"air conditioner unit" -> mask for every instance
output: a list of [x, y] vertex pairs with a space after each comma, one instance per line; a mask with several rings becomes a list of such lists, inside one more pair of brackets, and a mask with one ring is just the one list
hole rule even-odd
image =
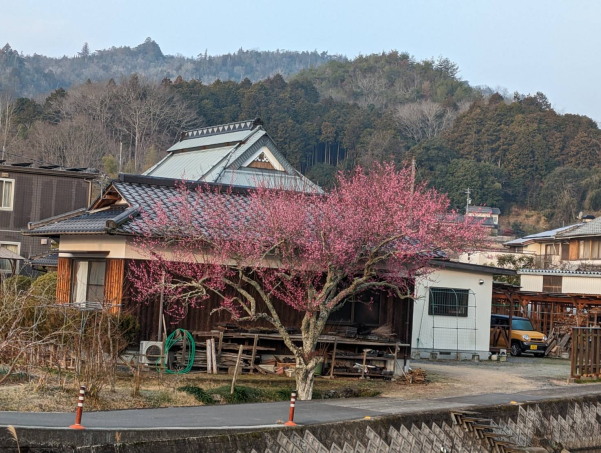
[[163, 348], [164, 346], [162, 342], [154, 341], [142, 341], [140, 344], [140, 349], [139, 362], [142, 364], [156, 365], [160, 364], [163, 357]]

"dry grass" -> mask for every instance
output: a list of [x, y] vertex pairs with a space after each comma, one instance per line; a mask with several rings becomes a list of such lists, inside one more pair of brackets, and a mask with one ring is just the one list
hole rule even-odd
[[[144, 372], [142, 378], [142, 384], [139, 396], [132, 396], [132, 376], [120, 375], [114, 389], [105, 388], [97, 398], [86, 398], [84, 405], [87, 410], [111, 410], [137, 408], [148, 408], [182, 406], [193, 406], [201, 404], [191, 395], [177, 389], [183, 386], [196, 386], [209, 390], [231, 384], [231, 375], [207, 375], [203, 373], [192, 373], [185, 375], [165, 375], [154, 372]], [[60, 383], [54, 376], [45, 375], [43, 379], [39, 378], [31, 378], [23, 382], [3, 385], [0, 392], [0, 410], [5, 411], [57, 412], [70, 412], [74, 410], [80, 385], [72, 380]], [[424, 383], [415, 383], [410, 385], [403, 379], [394, 382], [380, 379], [333, 379], [317, 378], [315, 386], [315, 397], [370, 396], [380, 394], [384, 396], [407, 396], [421, 392], [420, 387], [425, 387]], [[237, 385], [274, 390], [292, 390], [295, 384], [293, 379], [283, 376], [257, 374], [240, 376], [237, 381]]]

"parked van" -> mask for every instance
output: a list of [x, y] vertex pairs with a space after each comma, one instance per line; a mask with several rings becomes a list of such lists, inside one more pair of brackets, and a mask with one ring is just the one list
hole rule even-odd
[[536, 331], [528, 318], [520, 317], [511, 317], [511, 338], [508, 338], [509, 334], [509, 315], [492, 314], [491, 319], [490, 344], [491, 348], [500, 349], [509, 349], [512, 356], [519, 356], [523, 353], [532, 353], [540, 356], [544, 356], [547, 346], [547, 336], [540, 332]]

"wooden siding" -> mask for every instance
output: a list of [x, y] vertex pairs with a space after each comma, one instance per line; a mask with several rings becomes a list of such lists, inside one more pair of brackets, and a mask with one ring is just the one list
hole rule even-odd
[[572, 260], [578, 260], [579, 256], [579, 241], [577, 240], [571, 240], [569, 244], [569, 259]]
[[73, 260], [69, 258], [58, 258], [57, 279], [57, 287], [56, 294], [57, 302], [62, 303], [69, 303], [71, 296], [71, 287], [72, 265]]
[[107, 304], [112, 306], [111, 312], [116, 313], [120, 311], [123, 296], [124, 278], [125, 261], [121, 259], [107, 259], [106, 262], [105, 285], [105, 290], [104, 297]]
[[[219, 327], [236, 325], [243, 329], [261, 328], [274, 329], [268, 322], [236, 323], [232, 321], [229, 313], [223, 311], [211, 312], [220, 306], [220, 300], [213, 298], [203, 302], [202, 306], [188, 308], [185, 318], [181, 319], [170, 316], [168, 306], [164, 312], [168, 335], [177, 328], [182, 328], [192, 332], [201, 331], [209, 331]], [[138, 320], [140, 327], [137, 341], [148, 340], [157, 340], [159, 321], [159, 297], [141, 303], [132, 299], [133, 289], [128, 281], [128, 277], [125, 277], [122, 296], [123, 312], [134, 316]], [[413, 314], [413, 299], [400, 300], [385, 293], [380, 294], [380, 325], [389, 325], [396, 336], [396, 340], [405, 343], [411, 343], [411, 325]], [[282, 306], [280, 313], [281, 319], [284, 325], [294, 328], [299, 326], [303, 312], [299, 312], [288, 306]], [[332, 332], [341, 327], [337, 322], [327, 325], [324, 333]], [[127, 261], [124, 274], [129, 275], [128, 271], [131, 261]]]

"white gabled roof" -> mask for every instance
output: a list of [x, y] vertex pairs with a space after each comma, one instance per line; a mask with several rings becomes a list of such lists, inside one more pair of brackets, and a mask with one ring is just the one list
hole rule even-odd
[[[321, 188], [310, 181], [297, 171], [292, 166], [279, 151], [273, 141], [263, 128], [260, 119], [208, 127], [184, 133], [180, 141], [167, 150], [168, 155], [142, 175], [147, 176], [209, 182], [244, 187], [257, 187], [263, 185], [288, 189], [322, 193]], [[266, 163], [268, 168], [261, 168], [261, 165], [252, 165], [256, 161]]]

